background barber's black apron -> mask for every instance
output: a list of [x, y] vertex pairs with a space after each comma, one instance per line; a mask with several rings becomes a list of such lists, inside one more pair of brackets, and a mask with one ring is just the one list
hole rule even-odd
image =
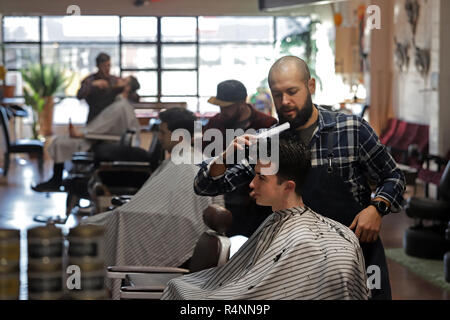
[[[349, 188], [343, 181], [333, 160], [333, 132], [331, 131], [327, 134], [328, 156], [328, 164], [312, 168], [305, 183], [302, 194], [304, 203], [315, 212], [339, 222], [349, 227], [356, 215], [370, 204], [370, 199], [367, 200], [367, 206], [363, 206], [355, 200]], [[360, 243], [364, 255], [366, 268], [371, 265], [375, 265], [379, 266], [381, 273], [381, 288], [371, 290], [372, 296], [372, 300], [392, 300], [387, 265], [383, 246], [380, 237], [373, 243]]]

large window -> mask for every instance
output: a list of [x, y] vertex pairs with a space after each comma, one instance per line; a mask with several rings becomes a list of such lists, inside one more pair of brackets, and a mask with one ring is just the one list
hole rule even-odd
[[[112, 58], [111, 73], [123, 76], [136, 75], [141, 85], [139, 92], [142, 101], [187, 101], [189, 109], [200, 112], [219, 111], [218, 107], [211, 105], [206, 102], [209, 97], [216, 94], [217, 83], [227, 79], [237, 79], [243, 82], [247, 88], [249, 97], [255, 94], [260, 86], [267, 87], [267, 73], [272, 63], [282, 54], [279, 49], [279, 43], [289, 35], [303, 30], [311, 20], [309, 17], [130, 17], [108, 16], [51, 16], [19, 17], [7, 16], [2, 18], [4, 46], [3, 62], [9, 71], [7, 81], [16, 85], [16, 96], [22, 96], [22, 81], [19, 70], [31, 62], [62, 65], [74, 75], [72, 83], [66, 90], [58, 94], [67, 100], [61, 104], [67, 107], [75, 102], [76, 93], [83, 78], [96, 70], [95, 58], [99, 52], [107, 52]], [[81, 107], [86, 108], [85, 104], [80, 103]]]

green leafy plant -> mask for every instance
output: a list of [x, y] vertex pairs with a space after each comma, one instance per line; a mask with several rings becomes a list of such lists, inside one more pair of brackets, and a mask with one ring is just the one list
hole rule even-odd
[[[281, 40], [280, 45], [280, 53], [284, 55], [289, 55], [293, 54], [292, 50], [296, 48], [303, 48], [305, 54], [300, 58], [303, 58], [309, 67], [312, 77], [318, 81], [320, 85], [322, 85], [321, 80], [318, 76], [316, 72], [316, 56], [318, 49], [316, 43], [316, 41], [313, 36], [316, 31], [316, 25], [322, 23], [318, 20], [311, 20], [304, 28], [299, 24], [298, 30], [286, 36]], [[295, 20], [292, 21], [295, 23]]]
[[31, 90], [38, 94], [42, 97], [50, 97], [54, 95], [61, 90], [63, 90], [69, 85], [72, 80], [73, 76], [66, 76], [65, 70], [61, 68], [57, 65], [42, 65], [38, 63], [31, 64], [26, 68], [21, 70], [22, 75], [23, 79]]
[[32, 92], [28, 89], [24, 87], [24, 93], [25, 103], [28, 105], [32, 107], [32, 118], [33, 122], [32, 127], [33, 138], [36, 139], [40, 138], [39, 131], [39, 115], [42, 111], [44, 107], [45, 102], [44, 98], [40, 97], [38, 93], [34, 92]]
[[38, 63], [29, 64], [27, 68], [21, 69], [22, 77], [25, 83], [24, 90], [25, 102], [33, 108], [33, 134], [34, 138], [39, 138], [39, 119], [45, 107], [45, 97], [52, 97], [57, 93], [64, 90], [71, 83], [73, 76], [67, 76], [65, 70], [56, 65], [42, 65]]

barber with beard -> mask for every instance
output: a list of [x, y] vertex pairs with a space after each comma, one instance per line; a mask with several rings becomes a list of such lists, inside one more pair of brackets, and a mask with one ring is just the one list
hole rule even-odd
[[[313, 104], [311, 95], [315, 93], [315, 79], [311, 78], [308, 66], [302, 59], [292, 56], [285, 56], [276, 61], [269, 71], [269, 84], [280, 123], [289, 122], [293, 131], [311, 149], [311, 163], [312, 167], [303, 189], [303, 200], [306, 205], [318, 213], [342, 223], [354, 231], [360, 242], [365, 259], [372, 299], [392, 299], [387, 266], [383, 245], [379, 236], [383, 217], [391, 212], [398, 212], [403, 202], [403, 193], [405, 189], [405, 177], [374, 131], [366, 121], [357, 116], [329, 111]], [[254, 167], [245, 162], [236, 165], [223, 163], [219, 158], [226, 160], [226, 153], [236, 149], [243, 149], [242, 144], [251, 145], [252, 136], [246, 135], [235, 139], [222, 155], [203, 162], [194, 184], [194, 191], [200, 195], [210, 196], [227, 193], [239, 186], [250, 183], [255, 174]], [[377, 186], [373, 196], [369, 183], [369, 179], [375, 182]]]
[[[211, 97], [207, 102], [220, 107], [220, 112], [209, 120], [203, 129], [204, 132], [210, 129], [217, 129], [222, 133], [223, 139], [223, 151], [226, 147], [226, 129], [236, 130], [240, 129], [245, 132], [249, 129], [257, 130], [270, 127], [278, 121], [271, 116], [257, 110], [250, 104], [246, 103], [247, 91], [244, 85], [239, 80], [227, 80], [217, 84], [217, 93], [215, 97]], [[271, 207], [264, 207], [257, 205], [254, 199], [250, 195], [250, 188], [248, 184], [245, 184], [224, 195], [225, 207], [233, 214], [233, 223], [227, 231], [227, 236], [242, 235], [249, 238], [259, 226], [272, 212]], [[204, 149], [210, 142], [203, 140]]]

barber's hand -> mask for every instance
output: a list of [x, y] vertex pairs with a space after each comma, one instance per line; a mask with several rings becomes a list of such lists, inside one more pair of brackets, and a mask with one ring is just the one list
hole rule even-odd
[[256, 136], [247, 134], [235, 138], [226, 149], [222, 154], [222, 158], [225, 163], [226, 163], [226, 158], [228, 154], [232, 154], [236, 153], [237, 150], [244, 150], [245, 146], [250, 146], [255, 140], [256, 142]]
[[226, 160], [227, 154], [231, 154], [235, 152], [235, 150], [243, 150], [245, 145], [250, 145], [253, 135], [244, 135], [235, 138], [221, 155], [219, 159], [211, 163], [209, 174], [210, 176], [215, 177], [224, 174], [227, 168], [226, 164]]
[[124, 79], [120, 78], [118, 78], [115, 85], [117, 87], [125, 87], [126, 85], [126, 81]]
[[359, 239], [361, 243], [371, 243], [376, 241], [379, 235], [380, 229], [381, 231], [382, 217], [374, 206], [370, 205], [359, 213], [354, 219], [349, 228], [353, 230], [355, 228], [355, 236]]
[[83, 134], [78, 131], [73, 125], [70, 118], [69, 119], [69, 136], [72, 138], [82, 138], [83, 136]]
[[101, 89], [103, 89], [109, 87], [109, 82], [103, 79], [100, 79], [92, 81], [92, 85], [97, 87]]

